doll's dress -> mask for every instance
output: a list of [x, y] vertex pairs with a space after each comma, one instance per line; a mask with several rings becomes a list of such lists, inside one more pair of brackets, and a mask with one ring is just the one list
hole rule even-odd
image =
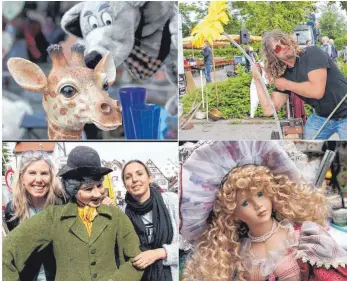
[[312, 266], [329, 268], [332, 267], [336, 268], [339, 266], [346, 267], [347, 263], [347, 254], [320, 225], [312, 222], [303, 222], [299, 227], [288, 220], [279, 221], [279, 226], [287, 231], [288, 235], [281, 245], [279, 245], [275, 251], [269, 251], [266, 258], [259, 259], [250, 251], [251, 243], [250, 239], [246, 238], [241, 241], [241, 249], [240, 254], [243, 259], [242, 265], [249, 272], [249, 281], [264, 281], [268, 280], [279, 281], [301, 281], [300, 268], [297, 260], [301, 260], [305, 263], [309, 262]]

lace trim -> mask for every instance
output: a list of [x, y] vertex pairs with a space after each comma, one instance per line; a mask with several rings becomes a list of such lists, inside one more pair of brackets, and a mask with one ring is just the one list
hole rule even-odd
[[321, 267], [325, 267], [326, 269], [330, 269], [328, 268], [332, 267], [336, 268], [340, 266], [344, 268], [347, 266], [347, 263], [343, 262], [323, 262], [317, 259], [313, 258], [309, 258], [303, 253], [299, 251], [298, 251], [296, 255], [296, 259], [303, 259], [301, 260], [305, 263], [309, 262], [312, 266]]
[[325, 267], [327, 270], [331, 267], [336, 268], [340, 266], [346, 269], [347, 265], [347, 261], [339, 259], [335, 261], [321, 260], [317, 257], [313, 256], [308, 256], [304, 251], [300, 250], [300, 239], [299, 230], [295, 230], [292, 223], [288, 220], [284, 220], [279, 223], [279, 226], [283, 228], [288, 230], [288, 237], [283, 242], [279, 249], [275, 251], [268, 251], [268, 258], [258, 259], [255, 256], [255, 255], [250, 252], [251, 243], [249, 238], [244, 239], [242, 242], [241, 255], [244, 259], [243, 264], [248, 269], [251, 274], [254, 269], [250, 266], [259, 266], [259, 269], [262, 275], [265, 276], [272, 273], [276, 268], [281, 258], [289, 254], [293, 254], [293, 258], [296, 260], [301, 258], [304, 263], [308, 263], [313, 266], [320, 267]]

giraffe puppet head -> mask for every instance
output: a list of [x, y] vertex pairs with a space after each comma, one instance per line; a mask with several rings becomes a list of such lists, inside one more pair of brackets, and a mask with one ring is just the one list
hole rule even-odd
[[93, 123], [102, 130], [112, 130], [121, 125], [122, 121], [119, 102], [110, 98], [107, 92], [109, 87], [114, 83], [116, 76], [116, 69], [111, 55], [107, 54], [103, 57], [94, 69], [87, 68], [84, 61], [84, 45], [76, 44], [71, 47], [72, 54], [70, 63], [67, 61], [60, 45], [52, 45], [47, 49], [52, 61], [52, 68], [48, 76], [45, 75], [39, 66], [27, 60], [20, 58], [11, 58], [8, 62], [8, 69], [17, 83], [26, 90], [43, 93], [43, 106], [47, 114], [48, 128], [48, 135], [50, 139], [80, 139], [83, 128], [86, 123]]

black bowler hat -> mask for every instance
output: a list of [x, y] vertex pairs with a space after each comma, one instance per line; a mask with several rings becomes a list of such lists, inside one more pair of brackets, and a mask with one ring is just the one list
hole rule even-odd
[[65, 178], [73, 178], [94, 177], [103, 176], [113, 171], [111, 169], [101, 166], [100, 158], [96, 150], [90, 147], [86, 146], [78, 146], [71, 150], [68, 156], [67, 164], [62, 167], [58, 172], [57, 176], [61, 176]]

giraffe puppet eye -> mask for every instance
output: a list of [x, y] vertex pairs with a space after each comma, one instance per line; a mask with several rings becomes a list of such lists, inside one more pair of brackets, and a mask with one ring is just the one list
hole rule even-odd
[[67, 85], [68, 86], [63, 86], [60, 91], [61, 94], [66, 98], [72, 98], [77, 92], [77, 91], [73, 86]]
[[103, 85], [103, 89], [104, 91], [108, 91], [109, 87], [108, 83], [106, 80]]

